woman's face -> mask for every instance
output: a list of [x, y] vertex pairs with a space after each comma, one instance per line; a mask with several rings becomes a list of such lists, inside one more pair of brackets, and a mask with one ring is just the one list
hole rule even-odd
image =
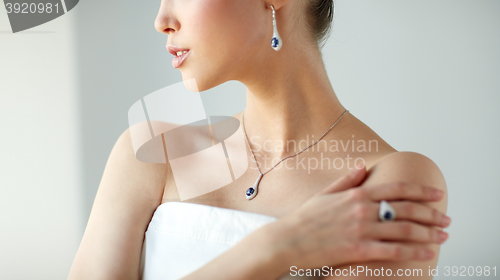
[[162, 0], [160, 8], [155, 23], [155, 28], [160, 32], [168, 34], [167, 46], [170, 45], [185, 49], [189, 49], [189, 53], [178, 69], [182, 72], [183, 80], [195, 79], [200, 92], [230, 80], [238, 80], [242, 77], [248, 77], [254, 71], [265, 64], [266, 59], [273, 51], [270, 45], [272, 34], [272, 13], [261, 0]]

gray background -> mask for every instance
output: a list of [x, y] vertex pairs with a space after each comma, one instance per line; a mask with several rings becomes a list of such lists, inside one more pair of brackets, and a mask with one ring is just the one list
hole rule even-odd
[[[80, 1], [71, 12], [46, 24], [12, 35], [4, 6], [0, 8], [0, 117], [2, 151], [0, 162], [0, 279], [66, 279], [70, 267], [82, 236], [99, 182], [111, 149], [117, 138], [128, 126], [127, 113], [130, 106], [142, 97], [160, 88], [181, 81], [181, 74], [171, 66], [171, 56], [165, 49], [167, 36], [157, 33], [153, 24], [161, 1]], [[500, 167], [499, 129], [500, 83], [500, 0], [460, 0], [419, 1], [401, 0], [338, 0], [334, 31], [323, 51], [328, 73], [341, 102], [397, 150], [421, 152], [436, 162], [445, 176], [449, 192], [448, 214], [452, 217], [452, 224], [447, 230], [451, 237], [442, 246], [438, 267], [442, 276], [444, 266], [500, 266], [500, 202], [500, 185], [495, 177]], [[243, 92], [240, 84], [233, 82], [223, 86], [224, 90]], [[221, 108], [232, 105], [220, 103]]]

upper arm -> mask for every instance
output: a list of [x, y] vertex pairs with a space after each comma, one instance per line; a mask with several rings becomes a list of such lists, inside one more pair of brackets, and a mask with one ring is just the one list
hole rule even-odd
[[118, 139], [113, 148], [108, 159], [94, 202], [85, 232], [71, 269], [68, 279], [138, 279], [142, 246], [146, 229], [155, 210], [161, 202], [166, 176], [166, 164], [150, 163], [141, 162], [136, 159], [133, 149], [129, 130], [127, 129]]
[[[444, 194], [441, 200], [433, 202], [419, 202], [425, 205], [434, 208], [441, 212], [446, 214], [447, 206], [447, 187], [443, 175], [435, 163], [428, 158], [420, 154], [411, 152], [396, 152], [388, 155], [383, 158], [369, 170], [368, 177], [361, 186], [376, 185], [392, 182], [403, 182], [414, 183], [422, 185], [431, 186], [443, 190]], [[416, 270], [420, 270], [423, 276], [418, 277], [404, 276], [407, 279], [433, 279], [429, 274], [429, 266], [432, 270], [436, 267], [439, 255], [440, 244], [432, 243], [427, 243], [425, 247], [435, 252], [435, 257], [427, 261], [402, 261], [398, 262], [392, 261], [383, 261], [360, 263], [353, 263], [333, 268], [336, 269], [347, 269], [349, 272], [349, 267], [355, 269], [360, 266], [374, 270], [377, 269], [386, 271], [391, 268], [393, 276], [398, 272], [408, 272]], [[380, 279], [380, 276], [366, 276], [364, 271], [353, 278], [346, 276], [333, 278], [335, 279]], [[330, 275], [322, 279], [332, 279]], [[439, 226], [434, 228], [441, 229]]]

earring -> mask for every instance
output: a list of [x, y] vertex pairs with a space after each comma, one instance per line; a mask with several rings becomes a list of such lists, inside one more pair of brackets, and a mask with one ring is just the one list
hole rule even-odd
[[277, 27], [275, 15], [275, 10], [273, 5], [271, 5], [272, 10], [273, 22], [273, 37], [271, 41], [271, 45], [272, 47], [275, 51], [279, 51], [281, 49], [282, 45], [281, 37], [280, 36], [278, 32]]

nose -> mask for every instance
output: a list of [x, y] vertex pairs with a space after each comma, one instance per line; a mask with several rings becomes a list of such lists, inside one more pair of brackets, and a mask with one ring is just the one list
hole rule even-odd
[[179, 30], [180, 26], [179, 22], [174, 15], [173, 4], [174, 1], [163, 0], [160, 6], [160, 8], [154, 23], [155, 28], [158, 32], [163, 33], [170, 35], [171, 33]]

